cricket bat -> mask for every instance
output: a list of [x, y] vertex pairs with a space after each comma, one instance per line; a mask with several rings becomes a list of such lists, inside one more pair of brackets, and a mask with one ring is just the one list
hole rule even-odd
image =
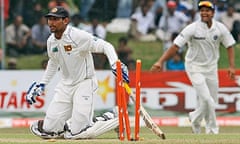
[[[140, 103], [140, 110], [143, 117], [143, 119], [147, 127], [148, 128], [155, 134], [161, 138], [164, 139], [166, 139], [165, 134], [163, 132], [152, 119], [143, 106]], [[135, 97], [132, 92], [131, 89], [128, 84], [124, 82], [124, 86], [127, 92], [134, 103], [135, 103]]]

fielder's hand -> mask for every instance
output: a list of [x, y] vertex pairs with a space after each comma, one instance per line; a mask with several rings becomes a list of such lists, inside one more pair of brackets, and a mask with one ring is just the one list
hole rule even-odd
[[230, 67], [228, 70], [228, 74], [230, 78], [230, 79], [234, 80], [235, 78], [235, 69]]
[[[123, 80], [127, 83], [129, 83], [129, 79], [128, 70], [127, 66], [123, 63], [121, 63], [122, 74]], [[115, 76], [117, 76], [116, 67], [116, 61], [112, 66], [112, 71]]]
[[158, 62], [157, 61], [154, 65], [153, 64], [150, 70], [150, 71], [155, 72], [163, 71], [163, 64]]
[[30, 104], [32, 104], [36, 102], [36, 97], [42, 95], [44, 92], [45, 88], [45, 84], [41, 83], [39, 84], [38, 85], [35, 81], [30, 87], [28, 90], [26, 97], [26, 101]]

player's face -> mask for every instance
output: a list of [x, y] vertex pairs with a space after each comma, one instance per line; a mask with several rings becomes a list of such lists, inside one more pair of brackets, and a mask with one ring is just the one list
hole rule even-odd
[[60, 33], [64, 31], [66, 26], [68, 23], [68, 18], [51, 17], [48, 17], [48, 24], [50, 29], [52, 33]]
[[211, 9], [206, 7], [202, 7], [200, 10], [200, 14], [201, 18], [202, 21], [207, 23], [207, 22], [211, 21], [214, 15], [214, 11]]

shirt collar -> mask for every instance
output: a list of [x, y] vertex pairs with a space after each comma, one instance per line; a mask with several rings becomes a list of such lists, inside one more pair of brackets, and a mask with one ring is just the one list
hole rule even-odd
[[[212, 20], [212, 26], [208, 29], [213, 29], [215, 27], [216, 23], [216, 22], [213, 18]], [[201, 19], [199, 20], [202, 26], [206, 28], [208, 28], [207, 24], [201, 21]]]
[[[69, 34], [71, 27], [72, 26], [67, 25], [66, 28], [63, 33], [61, 39], [65, 37]], [[59, 40], [57, 39], [56, 39], [55, 35], [54, 38], [55, 40]]]
[[70, 31], [70, 27], [72, 26], [67, 25], [65, 31], [63, 32], [63, 36], [69, 35], [68, 34]]

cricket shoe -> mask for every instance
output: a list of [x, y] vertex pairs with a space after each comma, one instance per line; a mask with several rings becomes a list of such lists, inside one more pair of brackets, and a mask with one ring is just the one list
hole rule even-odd
[[97, 116], [93, 118], [93, 122], [101, 121], [105, 121], [113, 119], [117, 117], [117, 115], [115, 111], [116, 110], [114, 110], [106, 112], [99, 116]]
[[[99, 121], [105, 121], [116, 118], [117, 116], [117, 108], [115, 108], [111, 111], [105, 112], [105, 113], [99, 116], [93, 118], [93, 120], [94, 122]], [[117, 133], [117, 137], [119, 138], [119, 126], [118, 126], [113, 130]]]
[[44, 122], [43, 120], [39, 120], [34, 122], [33, 122], [30, 127], [30, 131], [35, 135], [41, 138], [46, 139], [52, 139], [63, 138], [64, 131], [56, 133], [54, 132], [47, 132], [43, 130], [42, 125], [43, 127], [43, 122]]
[[195, 134], [200, 134], [201, 132], [201, 127], [200, 123], [193, 121], [192, 115], [191, 111], [189, 114], [189, 118], [188, 116], [190, 122], [192, 123], [191, 128], [192, 126], [192, 132]]
[[205, 131], [206, 134], [219, 134], [219, 128], [206, 128]]

